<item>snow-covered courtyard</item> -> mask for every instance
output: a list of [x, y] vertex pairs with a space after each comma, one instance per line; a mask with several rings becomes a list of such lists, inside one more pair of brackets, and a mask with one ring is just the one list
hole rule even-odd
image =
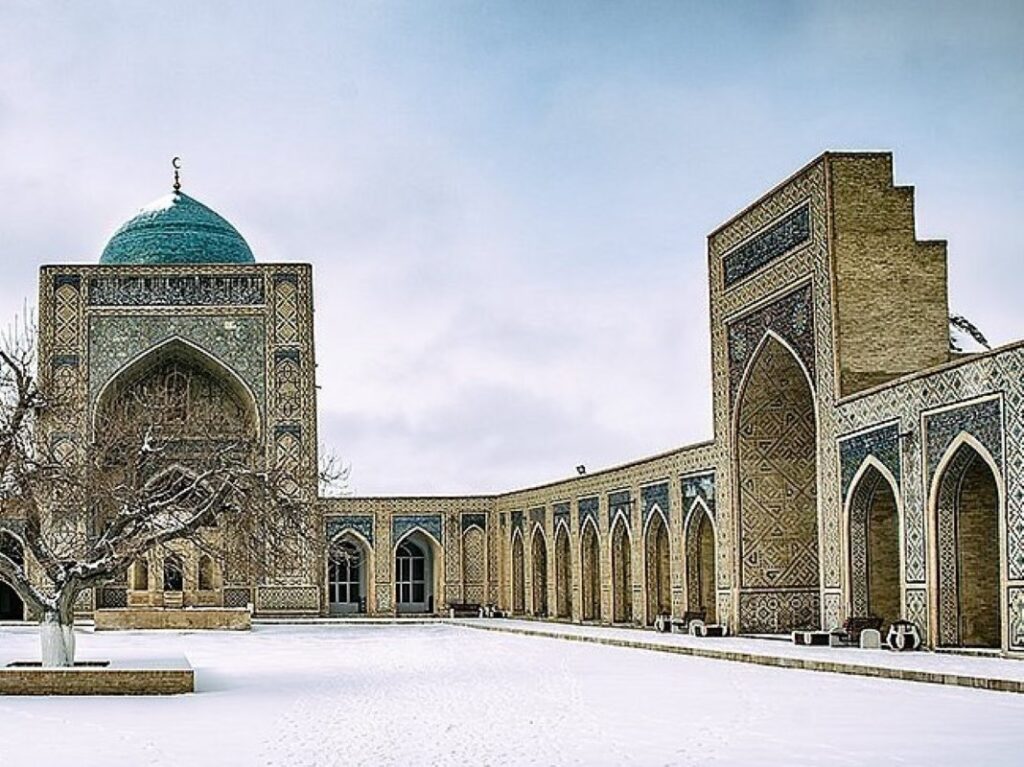
[[[251, 633], [79, 633], [79, 659], [186, 655], [197, 670], [195, 695], [157, 698], [0, 698], [0, 765], [269, 765], [689, 765], [1021, 764], [1024, 757], [1024, 696], [765, 667], [550, 639], [509, 635], [440, 625], [257, 626]], [[0, 656], [38, 657], [38, 638], [32, 627], [0, 628]]]

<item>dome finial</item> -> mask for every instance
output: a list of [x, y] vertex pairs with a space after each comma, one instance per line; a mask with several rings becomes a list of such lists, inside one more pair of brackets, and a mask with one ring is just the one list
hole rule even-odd
[[174, 169], [174, 178], [173, 189], [176, 194], [180, 192], [181, 186], [180, 179], [181, 157], [175, 156], [172, 160], [172, 166]]

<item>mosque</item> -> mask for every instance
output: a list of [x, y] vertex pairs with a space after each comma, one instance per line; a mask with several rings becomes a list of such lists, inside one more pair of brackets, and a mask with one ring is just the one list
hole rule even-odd
[[[826, 153], [813, 160], [707, 236], [714, 430], [709, 441], [545, 485], [468, 497], [319, 497], [317, 487], [317, 413], [311, 264], [258, 262], [243, 237], [224, 218], [178, 189], [145, 208], [113, 234], [97, 264], [43, 265], [39, 280], [39, 375], [74, 398], [50, 438], [71, 447], [90, 438], [93, 414], [134, 385], [187, 370], [204, 382], [202, 396], [257, 438], [268, 461], [288, 474], [322, 535], [300, 565], [255, 581], [207, 557], [187, 557], [169, 579], [159, 562], [139, 563], [124, 580], [90, 592], [82, 612], [132, 605], [254, 606], [256, 616], [443, 614], [451, 605], [492, 604], [512, 614], [555, 620], [649, 626], [657, 616], [699, 613], [733, 633], [765, 634], [839, 625], [850, 615], [912, 621], [930, 647], [991, 648], [1024, 654], [1024, 343], [969, 354], [951, 351], [945, 242], [916, 239], [913, 188], [894, 185], [891, 153]], [[0, 612], [20, 617], [18, 598], [0, 584]]]

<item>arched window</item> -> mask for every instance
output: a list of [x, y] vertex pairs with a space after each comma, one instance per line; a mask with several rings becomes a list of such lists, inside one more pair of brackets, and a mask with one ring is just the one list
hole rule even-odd
[[413, 541], [405, 540], [399, 546], [396, 553], [396, 600], [399, 604], [408, 603], [416, 604], [425, 603], [426, 599], [426, 559], [423, 549]]
[[358, 612], [363, 608], [362, 595], [362, 581], [363, 559], [361, 548], [351, 538], [343, 538], [333, 542], [330, 548], [328, 580], [329, 600], [332, 612]]
[[138, 591], [147, 591], [149, 588], [149, 577], [148, 562], [146, 558], [141, 558], [135, 562], [133, 571], [132, 586], [133, 590]]
[[165, 557], [163, 565], [163, 591], [178, 592], [183, 591], [183, 579], [184, 569], [182, 560], [179, 556], [171, 554]]
[[214, 580], [214, 567], [213, 562], [210, 556], [204, 554], [200, 557], [198, 565], [198, 587], [200, 591], [209, 591], [215, 589]]

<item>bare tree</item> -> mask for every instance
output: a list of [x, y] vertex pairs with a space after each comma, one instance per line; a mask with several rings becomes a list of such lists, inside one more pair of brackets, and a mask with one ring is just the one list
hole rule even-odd
[[352, 465], [343, 461], [338, 455], [321, 447], [319, 449], [318, 482], [320, 497], [328, 498], [347, 497], [354, 495], [354, 491], [351, 481]]
[[257, 579], [269, 572], [296, 567], [317, 528], [312, 505], [303, 501], [304, 488], [315, 487], [317, 477], [297, 478], [295, 467], [272, 468], [258, 438], [256, 419], [216, 376], [173, 356], [156, 361], [118, 386], [97, 406], [90, 433], [77, 440], [55, 439], [62, 414], [83, 404], [35, 378], [34, 331], [27, 323], [4, 336], [0, 350], [0, 535], [19, 532], [28, 554], [19, 560], [0, 546], [0, 575], [40, 620], [43, 665], [73, 665], [75, 653], [73, 627], [75, 602], [82, 593], [124, 577], [129, 567], [152, 551], [183, 540]]

